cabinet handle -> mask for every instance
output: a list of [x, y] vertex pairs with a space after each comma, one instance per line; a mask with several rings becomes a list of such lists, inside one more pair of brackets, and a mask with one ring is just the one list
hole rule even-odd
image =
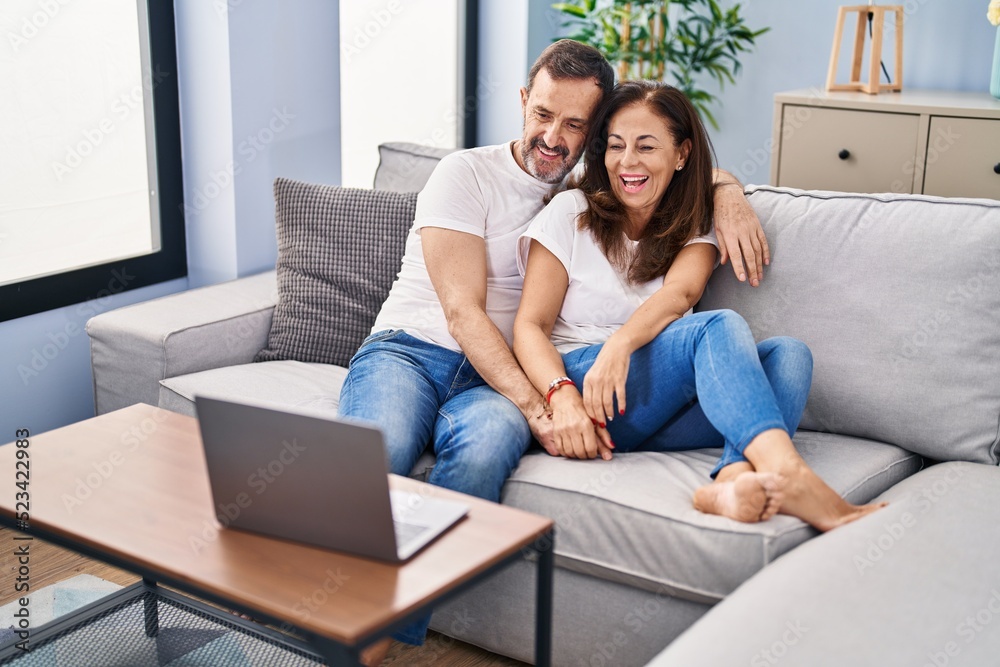
[[997, 163], [993, 168], [994, 173], [999, 174], [1000, 174], [1000, 163]]
[[846, 149], [842, 149], [838, 154], [838, 157], [842, 160], [847, 160], [850, 156], [850, 151]]

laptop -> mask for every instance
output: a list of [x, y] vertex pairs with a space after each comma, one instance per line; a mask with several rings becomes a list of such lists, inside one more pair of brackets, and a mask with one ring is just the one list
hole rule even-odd
[[292, 412], [198, 396], [195, 401], [216, 516], [225, 528], [236, 528], [392, 562], [404, 562], [469, 513], [467, 505], [389, 488], [386, 452], [381, 431], [356, 422], [332, 419], [305, 412]]

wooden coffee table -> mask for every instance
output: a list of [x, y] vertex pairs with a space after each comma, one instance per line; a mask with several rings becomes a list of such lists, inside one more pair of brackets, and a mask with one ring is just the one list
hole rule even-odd
[[[141, 603], [144, 637], [156, 639], [167, 635], [163, 614], [176, 608], [230, 632], [258, 639], [275, 650], [286, 650], [310, 664], [355, 665], [362, 648], [417, 619], [439, 604], [521, 557], [537, 554], [536, 665], [550, 665], [553, 552], [552, 520], [398, 476], [390, 476], [390, 486], [458, 500], [470, 506], [469, 516], [405, 564], [396, 565], [236, 530], [223, 530], [215, 518], [196, 419], [139, 404], [27, 439], [27, 446], [0, 446], [0, 523], [143, 576], [143, 581], [41, 628], [30, 628], [29, 645], [34, 649], [61, 640], [96, 619]], [[15, 499], [18, 450], [30, 469], [28, 522], [19, 521]], [[288, 630], [280, 633], [161, 587], [160, 583]], [[26, 545], [30, 553], [30, 539], [0, 546], [4, 553]], [[21, 653], [11, 647], [0, 659]]]

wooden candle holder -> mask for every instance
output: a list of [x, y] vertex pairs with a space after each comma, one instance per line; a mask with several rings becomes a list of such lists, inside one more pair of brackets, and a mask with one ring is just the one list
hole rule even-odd
[[[839, 11], [826, 87], [828, 91], [861, 91], [871, 94], [875, 94], [885, 91], [901, 91], [903, 71], [902, 57], [903, 53], [903, 7], [899, 5], [890, 5], [882, 6], [872, 5], [870, 6], [841, 6]], [[837, 66], [846, 16], [855, 12], [858, 18], [854, 44], [851, 77], [848, 83], [836, 83]], [[894, 82], [890, 84], [880, 84], [880, 70], [882, 59], [883, 35], [887, 12], [895, 12], [895, 73]], [[861, 80], [864, 45], [866, 40], [865, 29], [869, 12], [872, 16], [872, 36], [869, 54], [869, 70], [867, 83]]]

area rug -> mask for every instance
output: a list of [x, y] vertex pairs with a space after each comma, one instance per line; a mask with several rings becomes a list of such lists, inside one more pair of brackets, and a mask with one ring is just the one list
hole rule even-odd
[[[145, 635], [142, 598], [137, 598], [119, 609], [79, 627], [55, 640], [32, 646], [30, 653], [22, 656], [29, 664], [59, 667], [92, 667], [156, 665], [166, 667], [192, 667], [200, 665], [218, 667], [318, 665], [316, 661], [236, 629], [231, 625], [162, 601], [158, 603], [159, 631], [155, 638]], [[29, 607], [31, 611], [31, 627], [36, 628], [118, 590], [120, 586], [90, 575], [80, 575], [32, 592]], [[17, 623], [14, 615], [21, 606], [15, 601], [0, 608], [0, 649], [18, 640], [12, 628]], [[12, 664], [22, 664], [20, 658]]]
[[[60, 616], [71, 612], [119, 590], [121, 586], [88, 574], [81, 574], [31, 592], [29, 596], [30, 627], [37, 628]], [[13, 615], [21, 609], [20, 603], [16, 600], [0, 608], [0, 645], [6, 645], [15, 635], [13, 630], [17, 625], [17, 620]]]

